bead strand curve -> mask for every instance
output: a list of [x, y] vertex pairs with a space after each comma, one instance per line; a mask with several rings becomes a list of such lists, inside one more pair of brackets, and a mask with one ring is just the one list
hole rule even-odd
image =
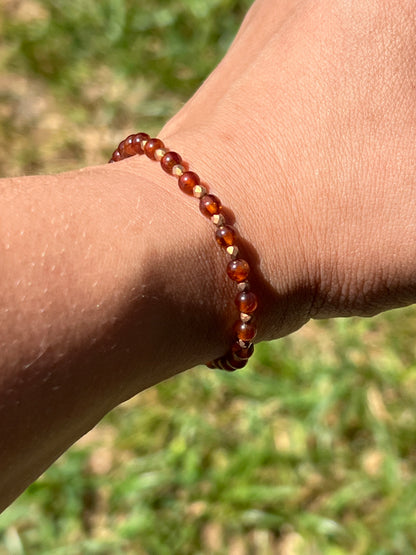
[[130, 135], [120, 143], [108, 163], [118, 162], [135, 155], [146, 155], [149, 159], [160, 162], [162, 169], [170, 175], [178, 178], [178, 187], [186, 194], [194, 197], [199, 200], [199, 206], [201, 213], [212, 221], [215, 227], [215, 240], [226, 251], [230, 258], [226, 270], [228, 277], [237, 284], [238, 292], [235, 298], [235, 303], [240, 316], [232, 328], [233, 338], [231, 347], [225, 355], [207, 363], [207, 367], [231, 371], [242, 368], [246, 365], [254, 350], [253, 341], [257, 332], [253, 319], [258, 306], [257, 296], [251, 291], [249, 281], [250, 267], [247, 261], [240, 257], [237, 242], [237, 233], [233, 226], [227, 223], [220, 198], [209, 192], [207, 187], [201, 183], [200, 177], [194, 171], [186, 170], [182, 162], [182, 157], [177, 153], [166, 148], [162, 140], [157, 138], [151, 138], [147, 133], [138, 133]]

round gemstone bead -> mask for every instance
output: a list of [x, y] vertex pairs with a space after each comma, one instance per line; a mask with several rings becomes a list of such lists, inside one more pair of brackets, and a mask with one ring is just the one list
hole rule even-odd
[[233, 344], [231, 348], [231, 352], [234, 358], [238, 360], [246, 360], [250, 358], [254, 352], [254, 344], [250, 343], [249, 343], [248, 347], [243, 347], [237, 342]]
[[252, 313], [256, 310], [258, 305], [258, 301], [256, 296], [253, 292], [249, 291], [242, 291], [237, 294], [235, 301], [235, 303], [239, 311], [243, 313], [248, 313], [248, 314]]
[[155, 160], [155, 151], [159, 149], [164, 148], [164, 144], [160, 139], [156, 138], [152, 138], [148, 139], [144, 148], [144, 152], [149, 159]]
[[235, 229], [231, 226], [227, 225], [222, 226], [218, 227], [215, 233], [215, 237], [218, 244], [224, 247], [232, 246], [235, 243], [236, 233]]
[[238, 339], [245, 341], [251, 341], [256, 335], [257, 331], [255, 326], [251, 323], [246, 323], [239, 321], [234, 325], [234, 331]]
[[193, 194], [193, 187], [200, 184], [200, 178], [195, 172], [191, 171], [186, 171], [178, 180], [178, 184], [181, 190], [185, 193], [192, 196]]
[[172, 151], [170, 151], [165, 154], [161, 160], [161, 168], [169, 174], [172, 175], [172, 170], [175, 165], [181, 164], [182, 160], [181, 156], [177, 153]]
[[139, 134], [135, 134], [132, 140], [132, 147], [134, 151], [134, 154], [143, 154], [144, 152], [141, 144], [143, 140], [149, 140], [150, 138], [149, 134], [143, 133], [137, 133]]
[[128, 157], [135, 155], [136, 153], [133, 146], [133, 140], [135, 135], [132, 134], [127, 137], [124, 141], [124, 155]]
[[200, 210], [203, 215], [210, 218], [212, 216], [221, 212], [222, 207], [220, 199], [214, 195], [210, 194], [205, 194], [200, 200]]
[[117, 149], [113, 152], [112, 159], [112, 160], [116, 162], [121, 160], [123, 159], [122, 155], [118, 149]]
[[227, 273], [230, 278], [238, 283], [242, 282], [246, 280], [250, 272], [250, 268], [248, 264], [245, 260], [241, 259], [236, 259], [230, 261], [227, 266]]

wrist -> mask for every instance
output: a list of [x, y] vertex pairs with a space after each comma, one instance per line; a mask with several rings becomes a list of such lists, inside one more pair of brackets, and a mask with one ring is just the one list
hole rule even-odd
[[[252, 270], [252, 285], [259, 297], [259, 308], [257, 314], [258, 331], [257, 341], [277, 338], [294, 331], [307, 321], [314, 293], [311, 264], [305, 264], [305, 260], [312, 261], [305, 252], [305, 233], [306, 219], [296, 212], [292, 202], [289, 183], [293, 182], [287, 172], [271, 169], [267, 162], [267, 154], [261, 151], [265, 144], [261, 140], [248, 142], [239, 129], [230, 132], [231, 125], [225, 124], [222, 130], [204, 126], [203, 131], [190, 125], [184, 130], [171, 121], [161, 133], [161, 137], [169, 147], [180, 152], [209, 186], [211, 192], [220, 197], [226, 209], [230, 209], [235, 220], [235, 226], [243, 242]], [[218, 276], [224, 275], [224, 267], [222, 261]], [[209, 244], [210, 240], [209, 230], [204, 234]]]

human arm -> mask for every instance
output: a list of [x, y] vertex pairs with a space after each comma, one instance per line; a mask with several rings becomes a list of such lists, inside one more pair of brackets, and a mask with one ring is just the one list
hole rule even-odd
[[[350, 10], [344, 2], [301, 2], [280, 4], [265, 1], [256, 3], [227, 57], [192, 100], [160, 133], [168, 146], [181, 153], [235, 215], [238, 230], [251, 248], [255, 288], [260, 297], [259, 340], [280, 337], [301, 326], [311, 316], [366, 315], [415, 301], [414, 149], [413, 14], [397, 4], [369, 2]], [[187, 368], [222, 354], [228, 346], [233, 287], [224, 274], [224, 257], [213, 241], [211, 225], [200, 215], [194, 200], [181, 194], [173, 180], [147, 159], [136, 159], [61, 176], [6, 180], [1, 184], [2, 296], [1, 444], [4, 505], [112, 407], [146, 387]]]

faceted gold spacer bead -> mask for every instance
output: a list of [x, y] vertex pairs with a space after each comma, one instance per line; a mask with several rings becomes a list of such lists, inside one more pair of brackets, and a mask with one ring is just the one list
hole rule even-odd
[[144, 150], [144, 148], [147, 142], [147, 139], [143, 139], [140, 143], [142, 150]]
[[206, 188], [202, 185], [195, 185], [193, 189], [193, 196], [197, 198], [202, 198], [207, 192]]
[[216, 362], [219, 369], [224, 370], [226, 369], [224, 368], [222, 359], [218, 359]]
[[250, 288], [249, 282], [248, 281], [239, 282], [237, 286], [239, 291], [248, 291]]
[[244, 313], [240, 313], [240, 319], [241, 321], [247, 323], [245, 322], [250, 322], [252, 318], [252, 315], [250, 314]]
[[211, 220], [215, 225], [220, 226], [225, 224], [225, 218], [223, 214], [216, 214], [211, 217]]
[[234, 258], [238, 257], [239, 251], [238, 252], [238, 247], [234, 245], [230, 246], [229, 245], [226, 249], [226, 252], [232, 257], [230, 258]]
[[168, 151], [168, 150], [164, 148], [161, 148], [156, 150], [154, 156], [155, 160], [160, 161], [163, 157]]
[[180, 164], [176, 164], [172, 169], [172, 174], [175, 176], [180, 177], [184, 174], [185, 170], [184, 166], [183, 166]]
[[249, 341], [245, 341], [240, 339], [239, 338], [238, 343], [241, 348], [249, 348], [247, 347], [251, 344], [250, 343]]

